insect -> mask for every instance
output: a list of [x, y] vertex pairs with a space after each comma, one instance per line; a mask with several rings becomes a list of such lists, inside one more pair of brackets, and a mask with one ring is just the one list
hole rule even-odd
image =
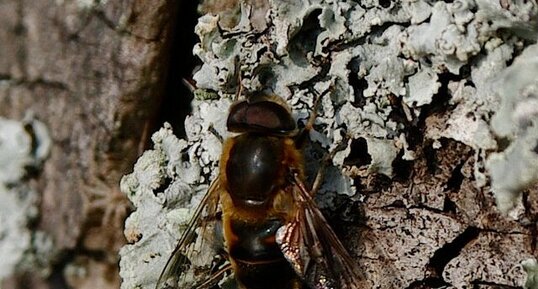
[[[258, 95], [235, 103], [231, 106], [227, 121], [227, 130], [239, 134], [226, 140], [223, 145], [218, 178], [211, 185], [172, 254], [159, 278], [156, 288], [190, 288], [194, 289], [213, 288], [228, 272], [232, 272], [239, 289], [360, 289], [360, 275], [353, 261], [325, 219], [313, 200], [316, 188], [309, 190], [305, 184], [301, 140], [308, 129], [299, 130], [286, 103], [278, 96]], [[216, 257], [212, 263], [198, 264], [195, 258], [213, 251]], [[214, 242], [223, 244], [219, 247], [209, 246]], [[192, 282], [186, 286], [189, 277]]]

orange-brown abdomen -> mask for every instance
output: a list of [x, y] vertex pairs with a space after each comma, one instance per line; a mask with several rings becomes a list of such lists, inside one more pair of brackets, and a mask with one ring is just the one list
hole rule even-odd
[[291, 169], [302, 171], [300, 153], [295, 147], [292, 139], [285, 137], [270, 136], [253, 133], [245, 133], [227, 141], [221, 162], [221, 176], [225, 176], [222, 181], [225, 189], [221, 196], [221, 200], [223, 208], [223, 227], [226, 246], [234, 271], [236, 279], [242, 288], [249, 289], [296, 289], [303, 288], [302, 282], [284, 256], [276, 242], [275, 235], [278, 229], [290, 220], [293, 210], [293, 202], [289, 190], [289, 184], [286, 180]]

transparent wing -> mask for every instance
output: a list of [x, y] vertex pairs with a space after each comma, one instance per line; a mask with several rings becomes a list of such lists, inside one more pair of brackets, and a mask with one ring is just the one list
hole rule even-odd
[[220, 184], [218, 177], [211, 185], [208, 191], [196, 209], [194, 214], [187, 227], [177, 244], [160, 275], [155, 288], [158, 289], [170, 289], [174, 288], [189, 289], [195, 289], [210, 288], [220, 281], [230, 268], [221, 248], [218, 245], [222, 246], [222, 241], [215, 237], [215, 232], [220, 230], [220, 213], [218, 209]]
[[325, 219], [302, 182], [297, 176], [295, 176], [294, 192], [296, 201], [299, 207], [292, 221], [279, 229], [276, 239], [285, 257], [294, 268], [297, 274], [301, 276], [311, 289], [354, 289], [365, 288], [365, 281], [354, 262]]

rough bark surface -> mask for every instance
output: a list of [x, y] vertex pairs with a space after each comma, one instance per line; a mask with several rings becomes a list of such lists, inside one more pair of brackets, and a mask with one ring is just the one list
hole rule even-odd
[[[244, 94], [265, 90], [285, 98], [300, 123], [312, 112], [315, 97], [323, 94], [310, 144], [305, 151], [309, 178], [313, 176], [324, 153], [335, 152], [317, 201], [364, 274], [365, 288], [521, 288], [527, 278], [520, 262], [537, 256], [538, 185], [538, 154], [535, 147], [538, 136], [536, 65], [538, 9], [535, 1], [448, 0], [378, 1], [249, 1], [253, 10], [234, 1], [203, 1], [202, 12], [221, 15], [202, 17], [196, 30], [201, 39], [194, 51], [204, 64], [194, 77], [198, 83], [191, 117], [173, 127], [185, 126], [185, 139], [177, 138], [168, 124], [153, 136], [154, 149], [145, 152], [121, 186], [136, 210], [127, 221], [124, 238], [122, 225], [130, 205], [117, 186], [122, 175], [131, 170], [154, 128], [163, 118], [158, 114], [171, 58], [175, 66], [183, 65], [181, 56], [169, 58], [173, 29], [180, 1], [0, 0], [0, 116], [20, 121], [29, 115], [46, 125], [53, 142], [49, 156], [38, 173], [29, 171], [23, 181], [40, 194], [39, 219], [31, 227], [52, 239], [54, 256], [45, 262], [49, 270], [45, 275], [23, 272], [0, 283], [3, 289], [108, 288], [121, 288], [153, 288], [194, 206], [216, 175], [227, 110], [238, 87], [239, 74]], [[121, 271], [118, 275], [118, 251], [121, 246]], [[175, 106], [161, 108], [170, 112]]]
[[[534, 1], [460, 1], [312, 1], [270, 1], [261, 13], [246, 6], [241, 10], [228, 1], [205, 9], [218, 12], [219, 17], [207, 14], [200, 19], [195, 31], [201, 39], [193, 51], [204, 63], [193, 77], [197, 84], [192, 115], [185, 120], [186, 139], [177, 139], [167, 125], [153, 136], [154, 149], [146, 152], [138, 161], [133, 172], [123, 179], [122, 188], [137, 209], [126, 221], [126, 236], [130, 242], [121, 251], [122, 288], [153, 288], [189, 216], [189, 212], [205, 192], [210, 181], [216, 178], [221, 143], [217, 139], [229, 136], [225, 126], [226, 112], [240, 84], [244, 96], [261, 91], [282, 97], [291, 107], [298, 122], [302, 124], [312, 111], [315, 99], [321, 95], [317, 119], [310, 137], [312, 144], [305, 149], [307, 173], [313, 177], [323, 155], [333, 151], [332, 163], [327, 169], [325, 182], [316, 198], [364, 273], [365, 288], [521, 288], [527, 281], [521, 262], [536, 256], [536, 187], [527, 187], [538, 179], [536, 144], [538, 138], [536, 110], [528, 107], [536, 102], [537, 82], [526, 75], [538, 72], [535, 55], [538, 50], [536, 44], [538, 7]], [[184, 270], [185, 278], [179, 281], [178, 288], [188, 287], [203, 270], [192, 257], [194, 270]]]
[[31, 273], [5, 281], [2, 288], [119, 288], [117, 252], [125, 241], [122, 235], [123, 222], [130, 205], [118, 188], [120, 177], [130, 168], [143, 147], [162, 98], [171, 41], [171, 30], [178, 5], [177, 1], [31, 1], [7, 0], [0, 2], [0, 110], [0, 116], [20, 120], [29, 112], [48, 127], [53, 144], [49, 157], [41, 171], [31, 182], [36, 191], [41, 192], [40, 218], [36, 227], [51, 237], [58, 253], [53, 263], [52, 276], [43, 278]]

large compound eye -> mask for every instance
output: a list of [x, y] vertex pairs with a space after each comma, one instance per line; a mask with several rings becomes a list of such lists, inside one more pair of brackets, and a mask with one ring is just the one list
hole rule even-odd
[[273, 101], [267, 100], [264, 100], [251, 103], [247, 101], [242, 101], [232, 105], [228, 116], [227, 123], [228, 130], [232, 132], [253, 132], [276, 133], [288, 133], [293, 131], [297, 128], [295, 122], [288, 110], [281, 105]]

